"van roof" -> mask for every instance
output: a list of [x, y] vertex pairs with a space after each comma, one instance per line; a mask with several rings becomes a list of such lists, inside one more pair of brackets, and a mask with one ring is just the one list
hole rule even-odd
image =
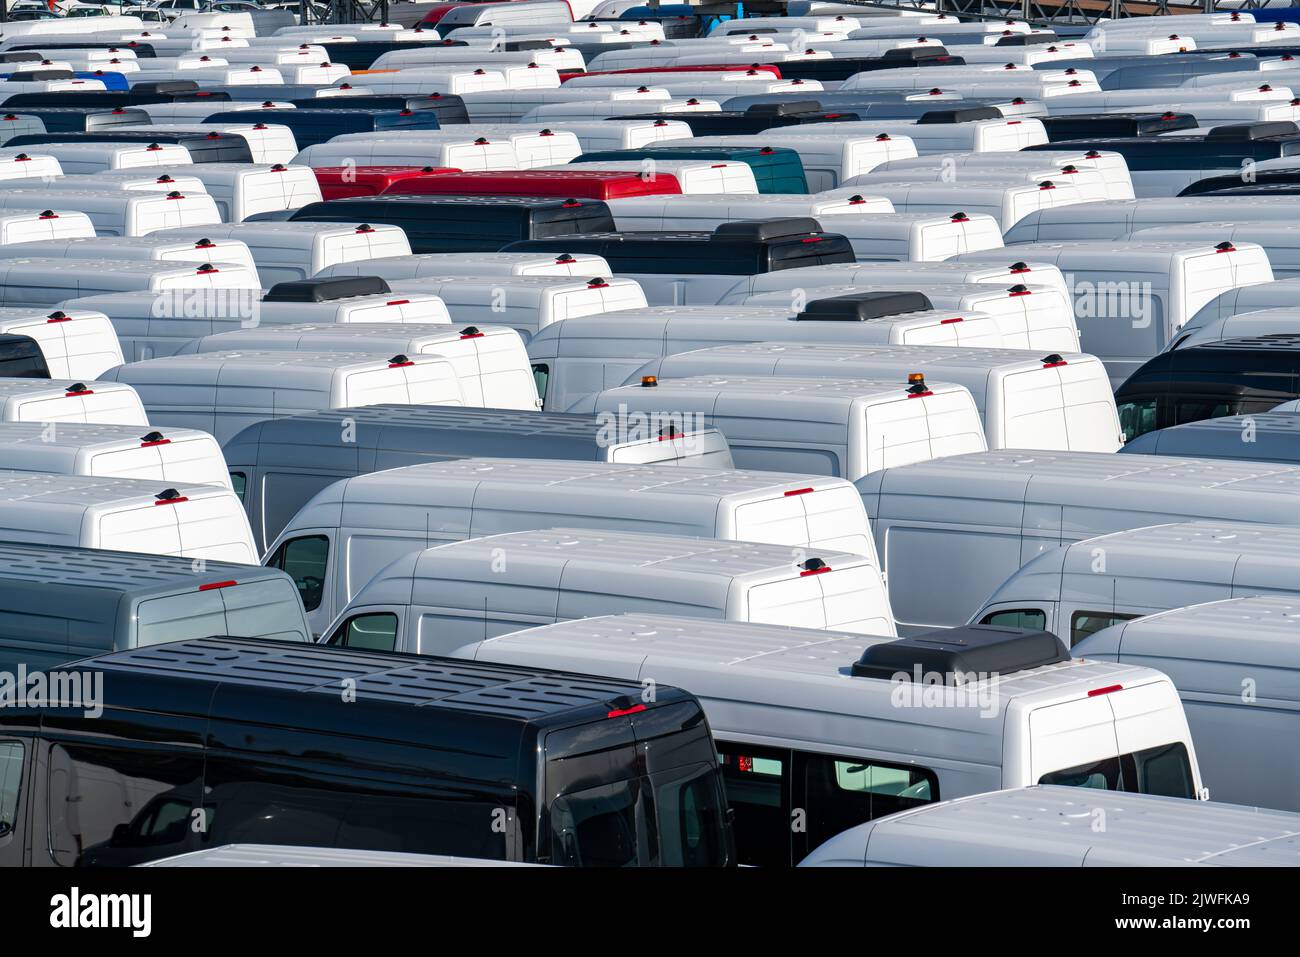
[[[585, 668], [634, 680], [652, 676], [682, 685], [684, 678], [703, 701], [722, 699], [732, 702], [797, 702], [800, 688], [807, 697], [797, 710], [899, 720], [898, 707], [891, 699], [895, 681], [850, 675], [866, 648], [901, 640], [890, 637], [752, 623], [643, 614], [628, 614], [572, 620], [488, 639], [474, 649], [476, 661], [583, 662]], [[1073, 659], [968, 683], [985, 691], [1003, 713], [1012, 699], [1031, 707], [1076, 700], [1094, 689], [1121, 683], [1128, 687], [1168, 680], [1156, 671], [1135, 666]], [[1002, 724], [968, 707], [915, 709], [930, 713], [914, 722], [958, 728], [996, 738], [1000, 762]], [[713, 728], [740, 731], [725, 717], [709, 713]]]
[[468, 457], [454, 460], [424, 463], [361, 475], [336, 483], [320, 493], [313, 501], [318, 505], [331, 500], [343, 502], [367, 486], [392, 486], [395, 505], [397, 487], [408, 484], [423, 500], [430, 496], [430, 483], [436, 481], [517, 486], [533, 495], [540, 489], [561, 486], [571, 489], [589, 488], [619, 494], [638, 491], [715, 500], [720, 497], [784, 494], [786, 490], [846, 485], [844, 480], [831, 477], [752, 470], [685, 469], [671, 466], [481, 457]]
[[[0, 422], [0, 447], [10, 450], [11, 454], [20, 447], [29, 445], [44, 449], [78, 449], [98, 446], [110, 448], [138, 447], [143, 443], [166, 441], [170, 443], [212, 438], [209, 434], [195, 429], [171, 427], [160, 429], [145, 426], [93, 423], [60, 422], [55, 429], [40, 421]], [[156, 434], [158, 438], [147, 438]]]
[[[883, 400], [892, 401], [909, 397], [909, 383], [906, 372], [895, 379], [873, 378], [846, 378], [842, 379], [790, 376], [727, 375], [719, 374], [664, 378], [658, 380], [653, 397], [685, 393], [771, 398], [781, 397], [804, 399], [818, 405], [843, 406], [846, 402]], [[965, 387], [957, 384], [925, 381], [925, 391], [933, 393], [969, 393]], [[606, 390], [601, 395], [642, 388], [638, 383]], [[776, 407], [769, 407], [775, 413]], [[803, 414], [812, 414], [807, 410]]]
[[[659, 569], [673, 575], [730, 578], [777, 572], [782, 578], [797, 576], [803, 562], [813, 558], [821, 559], [828, 567], [872, 565], [867, 556], [818, 548], [796, 556], [789, 546], [627, 531], [602, 532], [596, 529], [557, 528], [503, 533], [439, 545], [410, 557], [404, 575], [420, 577], [421, 566], [431, 561], [492, 562], [502, 548], [510, 548], [511, 560], [528, 561], [598, 570], [612, 566]], [[396, 571], [401, 562], [389, 567], [388, 572]]]
[[[238, 366], [324, 370], [386, 368], [392, 364], [389, 358], [377, 353], [312, 351], [258, 350], [239, 349], [203, 353], [163, 356], [119, 366], [106, 373], [121, 377], [119, 381], [131, 381], [132, 372], [143, 373], [138, 381], [145, 382], [157, 371], [174, 368], [182, 373], [188, 368]], [[415, 355], [407, 358], [411, 363], [445, 361], [435, 355]]]
[[[303, 721], [337, 722], [341, 713], [355, 714], [346, 721], [348, 734], [365, 734], [368, 725], [381, 738], [418, 744], [447, 729], [437, 718], [453, 719], [456, 713], [470, 712], [508, 725], [569, 723], [575, 719], [600, 719], [629, 700], [641, 701], [641, 684], [532, 668], [476, 664], [468, 661], [263, 640], [213, 637], [120, 651], [83, 661], [80, 667], [114, 674], [104, 687], [113, 691], [105, 706], [112, 707], [116, 701], [165, 713], [186, 710], [240, 722], [256, 721], [258, 709], [251, 694], [230, 695], [214, 694], [214, 686], [236, 686], [259, 691], [261, 707], [283, 715], [274, 699], [297, 701], [289, 710]], [[661, 685], [655, 700], [661, 704], [683, 700], [681, 693]], [[356, 700], [344, 701], [338, 689], [345, 680], [355, 681]], [[418, 707], [420, 720], [405, 710]]]
[[[1068, 488], [1077, 489], [1076, 499], [1111, 500], [1125, 490], [1135, 496], [1143, 496], [1149, 507], [1156, 512], [1183, 511], [1191, 518], [1212, 505], [1192, 492], [1210, 493], [1219, 519], [1232, 522], [1239, 510], [1229, 496], [1238, 496], [1241, 504], [1252, 501], [1276, 507], [1276, 518], [1261, 517], [1255, 508], [1245, 520], [1289, 522], [1294, 520], [1294, 498], [1300, 491], [1300, 467], [1223, 459], [1204, 459], [1088, 452], [1005, 449], [956, 455], [887, 469], [863, 477], [857, 483], [864, 496], [880, 491], [923, 495], [925, 488], [942, 484], [951, 496], [977, 498], [1002, 495], [1059, 496]], [[1155, 492], [1163, 497], [1161, 501], [1150, 501]]]
[[45, 396], [63, 396], [73, 393], [120, 391], [135, 392], [130, 385], [106, 380], [86, 380], [0, 377], [0, 397], [11, 398], [18, 397], [23, 398]]
[[198, 572], [192, 558], [86, 548], [4, 541], [0, 540], [0, 582], [20, 582], [96, 588], [138, 594], [175, 591], [179, 588], [200, 589], [207, 585], [233, 580], [239, 583], [285, 578], [283, 573], [267, 567], [208, 560]]
[[[1137, 656], [1158, 663], [1160, 659], [1172, 658], [1197, 663], [1229, 664], [1274, 669], [1273, 680], [1260, 692], [1264, 698], [1285, 698], [1284, 686], [1295, 681], [1295, 675], [1300, 672], [1300, 600], [1288, 596], [1247, 596], [1197, 604], [1148, 615], [1089, 636], [1087, 643], [1077, 646], [1076, 654]], [[1184, 693], [1218, 689], [1178, 682]], [[1293, 672], [1292, 682], [1287, 682], [1279, 672]], [[1289, 700], [1297, 701], [1294, 691]]]
[[[1254, 459], [1282, 461], [1300, 461], [1300, 416], [1294, 412], [1264, 412], [1199, 420], [1149, 432], [1131, 441], [1121, 450], [1127, 454], [1142, 453], [1240, 459]], [[1242, 436], [1253, 429], [1256, 442], [1242, 443]]]
[[[1120, 791], [1094, 792], [1072, 787], [1032, 786], [968, 796], [918, 807], [857, 826], [833, 838], [812, 855], [811, 864], [824, 855], [827, 860], [872, 860], [959, 865], [986, 862], [987, 851], [1013, 849], [1015, 864], [1131, 866], [1140, 865], [1268, 866], [1294, 865], [1300, 850], [1300, 816], [1294, 813]], [[1105, 806], [1105, 827], [1096, 827], [1096, 807]]]
[[[715, 358], [723, 362], [730, 358], [771, 359], [791, 358], [835, 363], [838, 368], [850, 371], [855, 363], [867, 359], [891, 359], [898, 363], [901, 376], [914, 367], [938, 365], [948, 368], [986, 369], [990, 367], [1041, 368], [1049, 357], [1038, 351], [1020, 349], [906, 345], [834, 344], [769, 341], [767, 342], [739, 343], [689, 351], [663, 358], [666, 376], [677, 362], [688, 370], [694, 360], [710, 361]], [[1097, 361], [1094, 357], [1082, 354], [1055, 354], [1068, 362]]]
[[0, 469], [0, 504], [11, 505], [21, 503], [87, 508], [133, 502], [153, 502], [161, 500], [160, 492], [175, 491], [184, 498], [197, 499], [229, 495], [230, 491], [222, 486], [159, 480], [144, 480], [110, 477], [95, 477]]

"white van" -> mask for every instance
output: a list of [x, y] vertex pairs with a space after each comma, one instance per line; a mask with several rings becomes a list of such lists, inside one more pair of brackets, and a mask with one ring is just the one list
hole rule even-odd
[[143, 236], [80, 236], [73, 238], [53, 237], [38, 241], [18, 242], [0, 246], [0, 259], [40, 258], [78, 260], [82, 259], [204, 264], [209, 263], [238, 265], [257, 276], [257, 268], [249, 247], [241, 241], [203, 237], [199, 240], [177, 239], [158, 232]]
[[385, 225], [296, 222], [259, 222], [224, 223], [214, 226], [173, 228], [160, 231], [158, 235], [165, 238], [194, 241], [217, 238], [242, 241], [251, 250], [263, 283], [268, 289], [281, 282], [309, 279], [322, 269], [336, 263], [387, 256], [408, 255], [412, 252], [405, 233], [400, 227]]
[[[1198, 520], [1296, 524], [1295, 495], [1300, 486], [1300, 468], [1221, 460], [1202, 460], [1162, 456], [1006, 449], [979, 454], [950, 457], [867, 475], [857, 483], [872, 516], [899, 626], [945, 627], [967, 621], [1002, 583], [1036, 555], [1085, 538], [1163, 523]], [[942, 592], [930, 587], [933, 581], [945, 582]]]
[[[482, 47], [412, 44], [409, 48], [392, 50], [381, 54], [371, 65], [371, 71], [395, 70], [413, 75], [443, 71], [472, 71], [488, 60]], [[493, 66], [537, 64], [552, 67], [562, 72], [584, 72], [585, 60], [581, 52], [572, 47], [552, 47], [517, 51], [499, 51], [491, 53], [490, 61]], [[382, 81], [383, 75], [367, 74], [366, 89], [377, 89], [369, 84], [371, 80]], [[445, 88], [434, 92], [452, 93]]]
[[[1132, 188], [1124, 182], [1110, 179], [1102, 169], [1078, 167], [1071, 164], [1056, 166], [1047, 163], [1034, 167], [1017, 164], [1000, 167], [969, 166], [958, 171], [955, 165], [945, 165], [946, 157], [935, 157], [939, 162], [932, 166], [874, 170], [859, 180], [866, 190], [875, 182], [929, 182], [950, 184], [1011, 182], [1023, 184], [1050, 182], [1057, 186], [1071, 187], [1063, 195], [1073, 193], [1083, 202], [1133, 199]], [[1070, 204], [1058, 201], [1058, 206]], [[1058, 208], [1050, 205], [1042, 208]]]
[[[649, 375], [662, 379], [692, 376], [789, 376], [838, 379], [861, 377], [904, 383], [914, 373], [936, 382], [954, 383], [968, 388], [984, 421], [984, 431], [989, 448], [1068, 450], [1112, 453], [1123, 443], [1113, 395], [1101, 362], [1091, 355], [1071, 353], [1042, 355], [1027, 350], [875, 345], [852, 346], [808, 343], [761, 342], [717, 347], [669, 356], [645, 364], [630, 381]], [[579, 403], [573, 411], [586, 411], [586, 403]]]
[[650, 114], [705, 112], [718, 112], [721, 108], [720, 102], [713, 99], [691, 97], [682, 99], [654, 100], [584, 100], [546, 104], [534, 108], [521, 119], [522, 123], [544, 123], [566, 129], [570, 121], [585, 122]]
[[103, 171], [91, 174], [40, 176], [9, 181], [7, 189], [71, 190], [97, 192], [120, 190], [169, 193], [175, 191], [185, 194], [208, 192], [203, 182], [189, 172], [204, 164], [192, 164], [186, 167], [147, 168]]
[[391, 283], [395, 292], [418, 291], [435, 295], [443, 299], [455, 323], [506, 324], [529, 337], [551, 324], [574, 317], [647, 306], [646, 297], [640, 285], [632, 279], [596, 277], [582, 279], [554, 276], [444, 276], [438, 278], [428, 277]]
[[[923, 279], [909, 282], [906, 287], [921, 291], [935, 308], [985, 314], [997, 321], [1005, 348], [1078, 352], [1080, 339], [1070, 300], [1053, 287], [1027, 285], [1019, 281], [1007, 287], [986, 283], [937, 282]], [[743, 280], [721, 299], [721, 304], [790, 306], [813, 299], [861, 293], [898, 291], [899, 283], [890, 281], [876, 282], [870, 273], [859, 273], [855, 263], [844, 267], [822, 266], [760, 274]]]
[[348, 276], [377, 276], [389, 281], [448, 276], [511, 276], [608, 277], [613, 273], [604, 257], [587, 253], [559, 254], [519, 252], [505, 253], [474, 252], [470, 253], [432, 253], [392, 256], [334, 264], [319, 271], [316, 278]]
[[[901, 120], [870, 120], [834, 123], [835, 128], [843, 128], [839, 135], [876, 134], [882, 133], [906, 137], [913, 142], [918, 155], [965, 151], [978, 152], [1013, 152], [1049, 142], [1046, 131], [1040, 120], [1028, 117], [1000, 118], [960, 122], [920, 122]], [[826, 127], [825, 132], [817, 135], [830, 135], [830, 127]]]
[[448, 324], [347, 323], [267, 325], [224, 332], [195, 339], [180, 349], [177, 354], [224, 352], [232, 350], [403, 354], [437, 356], [450, 361], [462, 389], [465, 405], [506, 409], [539, 409], [541, 405], [528, 356], [519, 332], [506, 326], [452, 326]]
[[[203, 188], [213, 197], [224, 223], [239, 223], [248, 217], [258, 213], [300, 208], [322, 199], [319, 185], [313, 170], [308, 167], [279, 163], [268, 165], [252, 165], [244, 163], [199, 163], [188, 172], [202, 182]], [[174, 175], [181, 175], [184, 170], [168, 168], [164, 172]]]
[[865, 556], [823, 549], [797, 556], [786, 546], [627, 531], [611, 532], [579, 528], [513, 532], [449, 543], [407, 555], [379, 571], [329, 626], [322, 644], [444, 656], [465, 645], [518, 630], [582, 618], [633, 612], [823, 628], [886, 635], [894, 634], [888, 598], [878, 571]]
[[202, 483], [232, 488], [225, 460], [215, 440], [206, 433], [189, 429], [149, 430], [133, 425], [25, 422], [2, 422], [0, 426], [0, 453], [6, 469], [57, 474], [156, 480], [172, 483]]
[[813, 300], [805, 311], [792, 315], [791, 309], [747, 306], [675, 306], [625, 310], [570, 319], [545, 328], [528, 341], [528, 350], [546, 409], [563, 411], [601, 391], [622, 385], [647, 362], [666, 356], [727, 344], [771, 341], [837, 343], [849, 346], [869, 344], [954, 346], [970, 348], [1001, 348], [1003, 338], [994, 319], [983, 314], [921, 309], [925, 301], [917, 295], [918, 311], [894, 312], [898, 301], [886, 294], [877, 309], [870, 300], [842, 303]]
[[212, 197], [204, 193], [183, 193], [177, 190], [166, 192], [107, 190], [103, 191], [47, 189], [43, 187], [0, 190], [0, 210], [74, 210], [85, 214], [93, 223], [97, 236], [141, 236], [167, 227], [200, 226], [220, 223], [220, 214]]
[[[945, 799], [1036, 783], [1089, 784], [1112, 791], [1141, 790], [1192, 798], [1203, 794], [1191, 737], [1173, 682], [1155, 670], [1109, 662], [1072, 660], [1052, 635], [973, 628], [902, 639], [742, 622], [690, 619], [645, 614], [583, 619], [525, 630], [479, 642], [457, 652], [455, 657], [663, 682], [691, 689], [701, 700], [720, 754], [740, 864], [790, 865], [854, 824]], [[976, 648], [995, 663], [975, 680], [956, 685], [956, 676], [974, 670], [966, 657]], [[791, 815], [800, 811], [807, 827], [790, 828]]]
[[238, 499], [228, 487], [184, 482], [167, 487], [159, 480], [97, 477], [0, 470], [0, 522], [9, 541], [135, 552], [254, 564], [256, 557], [248, 522]]
[[[258, 421], [224, 444], [233, 483], [246, 507], [259, 548], [274, 540], [311, 497], [336, 481], [370, 472], [433, 461], [473, 457], [509, 456], [542, 461], [561, 460], [726, 470], [734, 465], [724, 436], [712, 429], [662, 435], [627, 423], [610, 422], [594, 416], [451, 406], [377, 404]], [[344, 434], [355, 441], [339, 442]]]
[[[1197, 750], [1202, 773], [1216, 800], [1300, 812], [1300, 752], [1293, 746], [1300, 715], [1300, 601], [1295, 595], [1237, 598], [1177, 608], [1119, 624], [1091, 636], [1074, 648], [1076, 657], [1154, 667], [1169, 676], [1177, 686]], [[1293, 566], [1297, 552], [1293, 545], [1287, 556]]]
[[0, 259], [0, 305], [46, 307], [72, 299], [112, 292], [139, 291], [161, 292], [202, 289], [259, 289], [258, 277], [246, 268], [235, 264], [198, 264], [133, 260], [45, 258], [30, 258]]
[[190, 164], [191, 158], [188, 148], [176, 144], [132, 142], [121, 143], [105, 142], [56, 142], [42, 143], [40, 149], [57, 160], [65, 174], [92, 174], [103, 171]]
[[601, 150], [636, 149], [668, 142], [689, 139], [693, 134], [687, 122], [657, 117], [653, 119], [610, 119], [593, 121], [565, 120], [559, 129], [576, 136], [584, 152], [593, 152]]
[[518, 169], [518, 158], [508, 137], [490, 138], [461, 134], [442, 140], [388, 137], [313, 144], [300, 152], [293, 160], [294, 164], [314, 167], [393, 165], [459, 169], [463, 171]]
[[[1109, 791], [1102, 796], [1072, 787], [1029, 787], [970, 796], [897, 814], [853, 827], [822, 845], [800, 864], [806, 867], [978, 867], [1001, 866], [1041, 869], [1063, 867], [1283, 867], [1295, 865], [1295, 835], [1300, 826], [1300, 815], [1216, 802], [1191, 802], [1175, 797]], [[1245, 778], [1253, 782], [1264, 778], [1251, 766]], [[1205, 770], [1217, 798], [1220, 786]], [[1198, 761], [1208, 769], [1198, 743]], [[1187, 721], [1195, 728], [1189, 711]]]
[[[1255, 243], [1128, 241], [1039, 242], [1017, 244], [1017, 252], [1029, 259], [1052, 262], [1073, 280], [1074, 312], [1079, 324], [1082, 346], [1104, 361], [1116, 387], [1144, 362], [1162, 350], [1199, 309], [1230, 288], [1272, 281], [1273, 277], [1267, 254]], [[962, 262], [986, 262], [987, 253], [978, 252], [956, 257]]]
[[[154, 130], [165, 133], [220, 133], [243, 138], [247, 143], [254, 164], [291, 164], [298, 151], [296, 141], [289, 127], [279, 124], [261, 122], [243, 123], [185, 123], [169, 122], [122, 128], [129, 129]], [[217, 90], [223, 87], [214, 86]]]
[[1120, 240], [1139, 230], [1155, 227], [1230, 220], [1287, 223], [1296, 221], [1292, 203], [1275, 197], [1253, 196], [1191, 196], [1187, 197], [1156, 197], [1098, 202], [1055, 208], [1046, 208], [1029, 214], [1005, 232], [1008, 243], [1092, 240]]
[[888, 199], [900, 212], [920, 212], [991, 216], [1002, 234], [1024, 217], [1044, 208], [1087, 202], [1087, 198], [1070, 181], [1049, 179], [1033, 182], [980, 179], [965, 180], [958, 175], [952, 182], [937, 182], [920, 178], [913, 180], [879, 179], [870, 174], [853, 179], [840, 189], [820, 194], [825, 197], [842, 196], [854, 191], [871, 193]]
[[1071, 646], [1114, 624], [1176, 608], [1243, 596], [1268, 595], [1294, 599], [1300, 596], [1300, 527], [1226, 522], [1187, 522], [1132, 529], [1075, 542], [1033, 557], [999, 587], [971, 618], [972, 623], [1043, 629], [1055, 633]]
[[636, 113], [638, 107], [646, 103], [652, 103], [651, 112], [660, 104], [673, 98], [669, 90], [655, 86], [641, 86], [631, 77], [622, 87], [575, 89], [566, 86], [552, 89], [505, 89], [503, 76], [497, 90], [480, 92], [466, 91], [462, 96], [471, 123], [516, 123], [540, 106], [595, 101], [614, 101], [632, 108], [626, 112]]
[[914, 144], [905, 136], [891, 136], [887, 134], [827, 136], [805, 132], [809, 128], [805, 125], [764, 131], [756, 136], [701, 136], [682, 141], [681, 146], [718, 146], [741, 147], [767, 146], [792, 149], [798, 153], [803, 164], [810, 192], [815, 193], [835, 188], [888, 162], [917, 156]]
[[[582, 154], [583, 146], [576, 135], [565, 130], [554, 130], [542, 124], [527, 126], [520, 124], [475, 124], [463, 129], [477, 137], [508, 141], [514, 151], [518, 170], [531, 169], [571, 162]], [[413, 138], [420, 136], [423, 131], [409, 131], [407, 135]]]
[[5, 378], [0, 378], [0, 422], [68, 423], [96, 423], [119, 424], [147, 427], [149, 422], [138, 394], [128, 385], [99, 380], [80, 381], [38, 378]]
[[969, 390], [960, 385], [926, 380], [923, 374], [915, 373], [893, 381], [869, 378], [835, 379], [769, 375], [753, 376], [723, 374], [660, 379], [650, 377], [636, 384], [604, 390], [592, 399], [597, 415], [645, 415], [656, 425], [682, 428], [715, 427], [726, 435], [738, 468], [832, 475], [853, 481], [870, 471], [946, 455], [987, 450], [981, 415]]
[[604, 170], [637, 172], [652, 178], [659, 173], [671, 175], [676, 181], [682, 195], [746, 195], [757, 196], [758, 190], [752, 168], [746, 163], [737, 161], [664, 159], [652, 158], [621, 161], [602, 160], [580, 161], [545, 167], [541, 169], [573, 171]]
[[[1017, 284], [1029, 284], [1030, 288], [1041, 286], [1053, 287], [1068, 299], [1070, 288], [1060, 270], [1054, 265], [1039, 261], [1027, 261], [1017, 258], [1017, 248], [1005, 247], [1005, 258], [1002, 263], [969, 263], [951, 260], [940, 262], [881, 262], [859, 263], [854, 268], [836, 266], [825, 268], [825, 275], [835, 283], [869, 280], [872, 284], [926, 281], [941, 284], [954, 283], [958, 284], [981, 283], [1006, 287]], [[851, 271], [852, 279], [842, 279], [837, 277]]]
[[959, 179], [967, 172], [984, 174], [1014, 170], [1018, 173], [1039, 169], [1072, 167], [1099, 171], [1111, 189], [1123, 194], [1121, 198], [1133, 198], [1133, 185], [1127, 162], [1121, 154], [1111, 151], [1101, 151], [1089, 149], [1060, 149], [1041, 151], [1037, 150], [1014, 153], [953, 153], [890, 161], [881, 167], [881, 172], [894, 172], [911, 168], [931, 168], [938, 165], [950, 170]]
[[194, 428], [212, 433], [221, 443], [260, 418], [286, 416], [310, 410], [387, 402], [460, 405], [464, 402], [457, 375], [450, 362], [438, 356], [394, 356], [390, 358], [354, 353], [262, 351], [231, 351], [214, 353], [169, 356], [125, 364], [107, 372], [105, 378], [134, 386], [154, 425]]
[[1160, 226], [1141, 229], [1129, 234], [1126, 239], [1142, 242], [1214, 243], [1225, 241], [1235, 244], [1249, 242], [1260, 246], [1266, 253], [1274, 279], [1300, 278], [1300, 226], [1295, 222], [1272, 221], [1254, 222], [1242, 222], [1243, 217], [1234, 214], [1232, 218], [1217, 222], [1208, 221], [1195, 223]]
[[1228, 338], [1226, 330], [1237, 324], [1235, 319], [1230, 326], [1228, 321], [1237, 315], [1293, 307], [1300, 292], [1300, 278], [1277, 280], [1227, 289], [1201, 307], [1162, 351], [1204, 340]]
[[554, 526], [640, 531], [777, 544], [808, 552], [828, 548], [875, 557], [867, 515], [853, 486], [841, 479], [797, 474], [589, 462], [467, 458], [408, 466], [348, 478], [327, 487], [306, 503], [271, 545], [263, 564], [282, 569], [299, 582], [313, 628], [324, 629], [379, 570], [398, 558], [439, 543], [486, 535]]
[[0, 256], [15, 245], [37, 243], [52, 240], [95, 236], [94, 223], [82, 212], [63, 209], [58, 210], [48, 210], [20, 212], [16, 211], [0, 214]]
[[0, 334], [24, 336], [34, 341], [39, 348], [50, 376], [54, 378], [94, 378], [123, 361], [121, 348], [111, 324], [105, 315], [96, 311], [79, 309], [46, 311], [27, 308], [0, 307]]
[[63, 172], [58, 160], [47, 152], [38, 154], [25, 151], [0, 151], [0, 181], [6, 181], [31, 178], [50, 179], [60, 177]]

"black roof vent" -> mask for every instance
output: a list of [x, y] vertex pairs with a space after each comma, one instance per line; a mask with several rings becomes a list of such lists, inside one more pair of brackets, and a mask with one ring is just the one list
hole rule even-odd
[[1205, 140], [1251, 141], [1276, 136], [1290, 136], [1300, 134], [1300, 129], [1295, 122], [1288, 121], [1265, 122], [1216, 126], [1206, 134]]
[[932, 303], [923, 293], [914, 291], [873, 291], [819, 299], [808, 302], [804, 310], [795, 317], [796, 321], [865, 321], [883, 317], [932, 309]]
[[945, 685], [965, 684], [970, 675], [1001, 675], [1069, 661], [1071, 657], [1060, 639], [1050, 632], [979, 625], [967, 625], [949, 629], [925, 632], [912, 637], [877, 644], [867, 648], [851, 669], [852, 676], [891, 679], [904, 674], [908, 680], [915, 680], [919, 671], [923, 681], [937, 681]]
[[790, 217], [784, 218], [761, 220], [741, 220], [720, 224], [714, 230], [712, 235], [714, 239], [722, 241], [761, 241], [813, 234], [822, 232], [822, 226], [816, 219], [809, 217]]
[[376, 276], [351, 276], [281, 282], [272, 287], [263, 298], [263, 302], [324, 302], [361, 296], [386, 294], [392, 291], [385, 280]]

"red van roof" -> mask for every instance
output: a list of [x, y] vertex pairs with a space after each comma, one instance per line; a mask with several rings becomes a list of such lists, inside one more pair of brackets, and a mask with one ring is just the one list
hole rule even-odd
[[392, 166], [323, 167], [314, 169], [324, 200], [376, 195], [387, 191], [397, 183], [417, 177], [431, 178], [436, 175], [461, 172], [460, 168], [450, 168], [426, 166]]
[[406, 178], [385, 191], [391, 193], [449, 195], [485, 195], [559, 197], [603, 200], [650, 195], [681, 194], [680, 184], [674, 175], [663, 173], [649, 175], [628, 171], [582, 169], [578, 170], [541, 170], [464, 172]]

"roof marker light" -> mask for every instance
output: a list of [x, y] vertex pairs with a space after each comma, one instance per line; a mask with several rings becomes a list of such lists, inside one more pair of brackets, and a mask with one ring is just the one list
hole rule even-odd
[[69, 387], [68, 391], [65, 393], [65, 397], [74, 397], [94, 394], [92, 390], [88, 389], [84, 383], [78, 382]]
[[831, 572], [832, 568], [819, 558], [810, 558], [798, 565], [801, 568], [800, 577], [804, 577], [808, 576]]
[[1225, 241], [1216, 244], [1215, 249], [1216, 253], [1227, 253], [1236, 251], [1235, 247], [1232, 242]]
[[483, 337], [484, 335], [476, 326], [469, 326], [460, 331], [460, 339], [465, 340], [479, 338]]
[[783, 493], [785, 497], [791, 497], [810, 493], [815, 490], [811, 487], [797, 488], [799, 489], [788, 490]]
[[70, 321], [72, 318], [62, 311], [55, 311], [48, 315], [47, 319], [47, 323], [58, 323]]
[[646, 705], [642, 704], [638, 704], [631, 707], [623, 709], [618, 709], [607, 711], [606, 719], [620, 717], [642, 712], [647, 710]]
[[153, 447], [170, 444], [170, 440], [165, 438], [163, 434], [159, 431], [152, 431], [141, 438], [141, 448]]
[[153, 505], [161, 505], [176, 504], [188, 501], [188, 498], [180, 494], [178, 490], [174, 488], [168, 488], [156, 494], [156, 500]]
[[642, 388], [656, 388], [658, 385], [657, 376], [651, 375], [641, 376], [640, 384]]
[[416, 364], [404, 354], [399, 354], [389, 359], [389, 368], [394, 368], [412, 366]]
[[1042, 359], [1043, 368], [1054, 368], [1068, 365], [1068, 363], [1060, 354], [1052, 353]]
[[1086, 693], [1088, 697], [1093, 697], [1100, 696], [1123, 690], [1123, 686], [1119, 684], [1107, 686], [1090, 690]]

